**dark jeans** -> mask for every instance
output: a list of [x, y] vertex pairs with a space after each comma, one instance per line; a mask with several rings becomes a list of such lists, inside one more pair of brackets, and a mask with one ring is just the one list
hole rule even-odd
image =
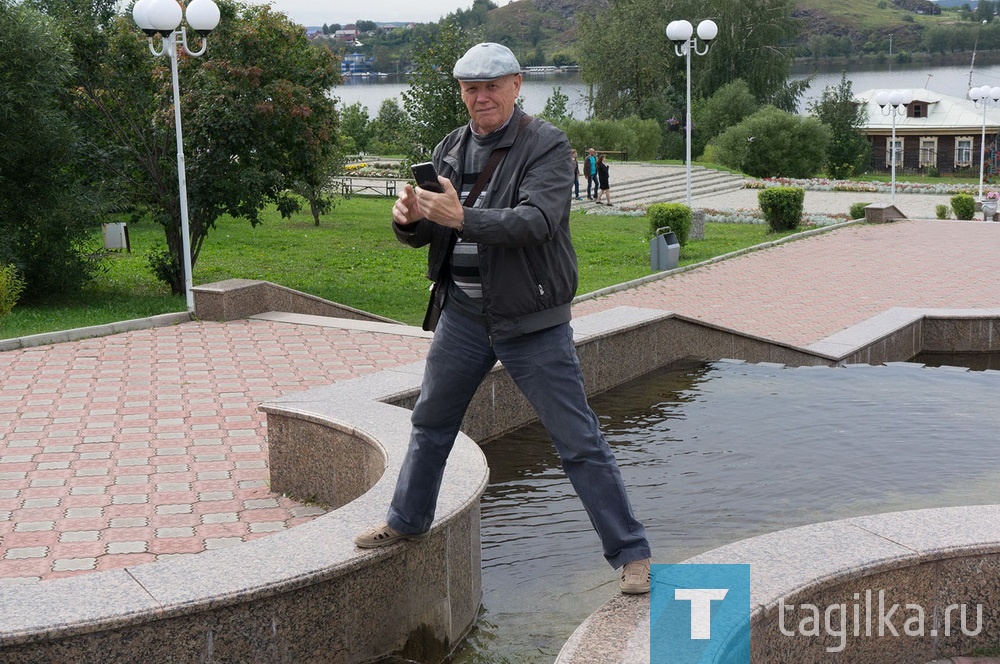
[[490, 340], [485, 326], [446, 307], [437, 326], [426, 362], [421, 391], [413, 411], [411, 438], [388, 514], [388, 524], [401, 533], [415, 534], [427, 531], [431, 525], [446, 463], [473, 393], [499, 358], [519, 389], [527, 397], [553, 441], [562, 461], [563, 468], [580, 498], [602, 542], [604, 555], [613, 568], [651, 556], [643, 525], [634, 516], [617, 463], [599, 427], [598, 419], [587, 403], [582, 376], [569, 323], [509, 340]]

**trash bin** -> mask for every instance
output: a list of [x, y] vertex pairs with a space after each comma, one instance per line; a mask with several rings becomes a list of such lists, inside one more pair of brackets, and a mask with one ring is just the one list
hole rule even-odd
[[680, 245], [674, 232], [668, 227], [657, 228], [655, 235], [650, 242], [650, 263], [652, 271], [662, 271], [674, 269], [678, 266], [680, 250]]
[[127, 226], [124, 222], [103, 223], [103, 237], [105, 250], [124, 250], [130, 253], [130, 245]]

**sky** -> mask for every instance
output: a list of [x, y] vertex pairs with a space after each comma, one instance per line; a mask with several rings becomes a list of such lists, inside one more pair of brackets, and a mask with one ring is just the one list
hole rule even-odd
[[[286, 14], [297, 23], [308, 26], [319, 26], [337, 23], [345, 25], [360, 20], [368, 20], [380, 22], [435, 22], [446, 15], [459, 9], [467, 9], [472, 6], [472, 0], [372, 0], [368, 2], [354, 2], [346, 0], [273, 0], [271, 3], [275, 10]], [[495, 4], [503, 6], [512, 0], [494, 0]]]

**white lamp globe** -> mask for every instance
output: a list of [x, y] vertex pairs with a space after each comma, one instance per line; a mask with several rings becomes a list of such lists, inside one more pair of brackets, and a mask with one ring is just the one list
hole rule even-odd
[[156, 29], [161, 35], [166, 36], [172, 32], [180, 25], [183, 15], [180, 5], [174, 0], [149, 0], [147, 15], [148, 20], [154, 29]]
[[895, 90], [889, 93], [889, 102], [893, 107], [897, 107], [903, 103], [903, 93], [897, 90]]
[[709, 42], [715, 39], [718, 34], [718, 26], [713, 20], [705, 20], [700, 22], [697, 28], [698, 37], [705, 42]]
[[149, 36], [155, 34], [156, 32], [148, 18], [148, 10], [151, 0], [137, 0], [133, 6], [132, 15], [134, 21], [139, 28]]
[[990, 97], [995, 101], [1000, 100], [1000, 87], [992, 87], [990, 91]]
[[890, 95], [888, 91], [883, 90], [878, 92], [875, 96], [875, 100], [876, 104], [883, 108], [890, 103]]
[[694, 31], [692, 24], [686, 20], [671, 21], [666, 28], [666, 34], [669, 40], [673, 42], [685, 42], [690, 39]]
[[913, 100], [912, 91], [908, 89], [901, 91], [901, 104], [905, 106], [910, 104]]
[[974, 87], [969, 90], [968, 95], [970, 99], [975, 102], [979, 101], [981, 97], [981, 91], [980, 87]]
[[194, 0], [188, 5], [185, 15], [188, 25], [203, 37], [207, 36], [216, 28], [220, 20], [220, 12], [219, 8], [213, 0]]

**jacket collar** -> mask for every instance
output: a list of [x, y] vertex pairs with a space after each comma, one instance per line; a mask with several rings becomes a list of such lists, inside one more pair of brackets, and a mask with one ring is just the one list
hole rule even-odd
[[[443, 156], [443, 160], [447, 163], [457, 172], [461, 172], [461, 166], [465, 148], [473, 133], [470, 125], [466, 124], [461, 130], [461, 136], [448, 153]], [[516, 105], [513, 113], [505, 128], [500, 131], [504, 133], [493, 149], [512, 146], [520, 130], [521, 119], [526, 113]]]

